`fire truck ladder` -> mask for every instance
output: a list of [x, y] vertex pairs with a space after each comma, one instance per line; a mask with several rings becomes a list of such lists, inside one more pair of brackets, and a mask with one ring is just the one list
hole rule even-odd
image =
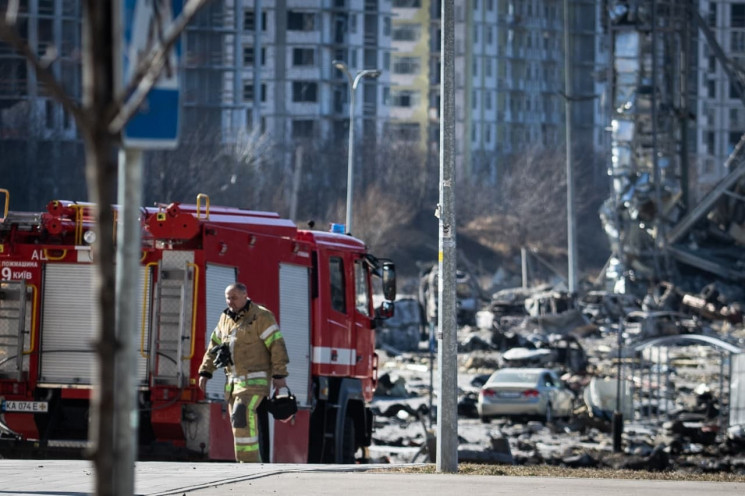
[[26, 308], [25, 310], [26, 296], [26, 290], [24, 281], [3, 281], [0, 285], [0, 377], [4, 377], [21, 380], [23, 361], [23, 354]]
[[153, 348], [155, 352], [153, 380], [153, 385], [170, 385], [182, 388], [184, 375], [182, 368], [183, 359], [191, 357], [184, 354], [185, 342], [189, 340], [193, 343], [193, 338], [191, 330], [193, 326], [193, 318], [189, 311], [192, 301], [190, 289], [192, 288], [194, 270], [186, 266], [182, 268], [165, 268], [161, 266], [156, 291], [156, 301], [155, 328]]

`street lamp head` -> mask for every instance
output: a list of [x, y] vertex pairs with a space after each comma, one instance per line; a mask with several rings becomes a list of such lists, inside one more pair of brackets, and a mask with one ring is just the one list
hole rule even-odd
[[345, 63], [339, 60], [334, 59], [333, 61], [332, 59], [332, 65], [338, 69], [342, 71], [348, 71], [347, 67]]
[[376, 69], [375, 70], [371, 70], [365, 71], [365, 77], [370, 78], [376, 78], [380, 77], [381, 73], [381, 71]]

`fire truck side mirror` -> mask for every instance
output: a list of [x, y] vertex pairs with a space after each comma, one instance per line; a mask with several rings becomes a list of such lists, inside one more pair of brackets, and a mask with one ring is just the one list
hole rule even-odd
[[396, 296], [396, 285], [395, 264], [392, 262], [384, 262], [382, 268], [382, 288], [385, 299], [391, 301], [395, 300]]

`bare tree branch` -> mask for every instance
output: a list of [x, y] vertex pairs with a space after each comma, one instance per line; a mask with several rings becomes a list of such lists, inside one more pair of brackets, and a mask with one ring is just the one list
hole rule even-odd
[[116, 101], [121, 103], [119, 112], [114, 116], [109, 125], [109, 132], [116, 134], [120, 133], [129, 120], [133, 117], [151, 89], [154, 87], [164, 68], [168, 59], [168, 55], [187, 25], [203, 6], [213, 0], [188, 0], [181, 13], [167, 28], [163, 36], [150, 50], [147, 55], [140, 60], [132, 77], [121, 94], [116, 96]]
[[51, 52], [41, 61], [28, 44], [15, 29], [15, 23], [18, 7], [17, 2], [11, 2], [6, 11], [6, 15], [0, 18], [0, 38], [10, 45], [32, 65], [37, 76], [44, 85], [47, 91], [75, 120], [78, 127], [83, 127], [85, 116], [80, 105], [70, 98], [62, 86], [55, 78], [48, 68], [57, 59], [56, 52]]

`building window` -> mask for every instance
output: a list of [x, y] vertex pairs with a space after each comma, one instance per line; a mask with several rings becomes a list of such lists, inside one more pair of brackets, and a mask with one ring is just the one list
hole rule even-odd
[[315, 48], [293, 48], [293, 66], [310, 66], [315, 65]]
[[729, 134], [728, 153], [731, 154], [737, 144], [743, 136], [743, 131], [730, 131]]
[[391, 21], [390, 17], [384, 17], [383, 22], [383, 35], [388, 36], [392, 35], [391, 34]]
[[714, 80], [708, 80], [707, 83], [707, 96], [710, 98], [716, 98], [716, 81]]
[[745, 3], [733, 3], [731, 6], [731, 27], [736, 28], [745, 28]]
[[349, 33], [353, 34], [357, 32], [357, 16], [354, 14], [350, 14], [348, 20], [348, 27]]
[[395, 41], [403, 41], [414, 42], [420, 39], [421, 33], [421, 26], [417, 24], [410, 24], [409, 23], [397, 25], [393, 30], [392, 39]]
[[315, 15], [312, 13], [288, 11], [287, 16], [287, 29], [293, 31], [315, 31]]
[[[243, 90], [243, 100], [247, 102], [249, 101], [253, 101], [254, 95], [254, 85], [251, 83], [244, 83]], [[261, 83], [261, 101], [264, 102], [266, 101], [266, 85]]]
[[393, 97], [392, 105], [394, 106], [408, 108], [418, 105], [420, 100], [419, 96], [419, 92], [414, 91], [410, 91], [404, 90], [405, 91], [394, 92]]
[[292, 102], [317, 102], [317, 83], [304, 81], [294, 81], [292, 84]]
[[420, 59], [417, 57], [395, 57], [393, 67], [393, 73], [398, 74], [418, 74], [420, 71]]
[[714, 2], [710, 2], [709, 5], [708, 22], [710, 27], [716, 27], [717, 15], [717, 4]]
[[393, 0], [393, 7], [402, 8], [421, 8], [421, 0]]
[[[244, 31], [251, 31], [255, 30], [255, 16], [253, 10], [245, 10], [244, 13]], [[262, 31], [266, 31], [266, 12], [262, 12], [261, 20], [262, 26]]]
[[730, 51], [740, 53], [745, 52], [745, 31], [740, 30], [736, 31], [731, 31]]
[[715, 134], [713, 131], [709, 131], [705, 133], [706, 137], [707, 150], [710, 155], [714, 155], [715, 153], [715, 144], [716, 146]]
[[344, 271], [343, 260], [339, 257], [331, 257], [329, 261], [330, 295], [332, 308], [337, 311], [342, 313], [346, 313], [345, 288]]
[[[254, 63], [254, 46], [248, 46], [244, 47], [243, 56], [243, 66], [252, 66]], [[261, 49], [261, 66], [265, 65], [266, 54], [266, 50], [263, 46]]]
[[732, 84], [730, 82], [729, 89], [729, 98], [732, 99], [740, 99], [741, 95], [738, 85]]

